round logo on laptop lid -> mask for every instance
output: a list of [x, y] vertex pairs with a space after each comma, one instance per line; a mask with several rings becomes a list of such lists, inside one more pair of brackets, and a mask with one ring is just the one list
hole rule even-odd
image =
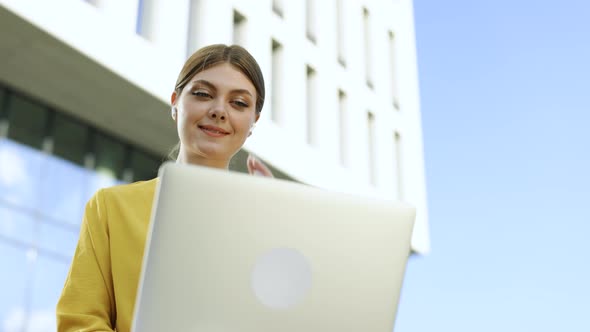
[[275, 248], [264, 253], [258, 258], [252, 271], [251, 282], [252, 288], [257, 298], [262, 304], [273, 309], [287, 309], [299, 303], [310, 289], [312, 281], [311, 265], [305, 256], [295, 249], [285, 248]]

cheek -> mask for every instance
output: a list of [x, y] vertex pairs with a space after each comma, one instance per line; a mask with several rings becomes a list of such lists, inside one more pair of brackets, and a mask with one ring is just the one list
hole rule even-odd
[[198, 121], [204, 116], [205, 112], [204, 112], [202, 107], [198, 107], [201, 105], [197, 105], [189, 103], [186, 103], [182, 105], [182, 109], [181, 113], [179, 110], [179, 120], [181, 119], [183, 123], [187, 124], [188, 125], [197, 121]]
[[250, 127], [251, 129], [251, 124], [253, 121], [250, 116], [245, 116], [234, 123], [234, 127], [237, 131], [238, 130], [243, 133], [249, 133]]
[[191, 113], [186, 111], [186, 109], [183, 109], [183, 111], [178, 113], [177, 122], [177, 130], [179, 134], [179, 136], [183, 136], [188, 137], [187, 135], [190, 135], [191, 131], [192, 124], [194, 123], [194, 117]]

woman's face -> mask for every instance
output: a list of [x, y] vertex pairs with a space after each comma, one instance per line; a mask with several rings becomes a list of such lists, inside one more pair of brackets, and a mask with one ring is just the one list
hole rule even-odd
[[242, 146], [249, 135], [253, 123], [259, 118], [255, 110], [256, 100], [256, 91], [254, 85], [243, 73], [226, 62], [207, 69], [196, 74], [183, 89], [180, 96], [172, 95], [172, 103], [177, 111], [173, 113], [181, 143], [179, 158], [186, 162], [200, 164], [207, 164], [220, 167], [227, 167], [230, 159]]

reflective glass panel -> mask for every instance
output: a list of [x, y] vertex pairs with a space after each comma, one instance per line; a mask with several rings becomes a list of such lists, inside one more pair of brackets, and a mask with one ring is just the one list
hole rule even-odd
[[55, 331], [56, 325], [56, 321], [55, 308], [65, 281], [69, 267], [69, 262], [57, 261], [40, 253], [33, 273], [31, 311], [28, 317], [27, 324], [28, 331], [43, 332]]
[[46, 131], [46, 123], [48, 115], [48, 111], [43, 107], [29, 100], [18, 95], [12, 95], [8, 107], [8, 116], [9, 124], [8, 137], [14, 140], [30, 146], [36, 148], [40, 149], [42, 141]]
[[5, 89], [2, 89], [0, 86], [0, 121], [5, 118], [6, 114], [5, 103], [7, 93]]
[[38, 245], [40, 250], [45, 250], [60, 257], [63, 258], [63, 262], [68, 262], [74, 254], [79, 234], [79, 230], [76, 226], [68, 225], [62, 225], [41, 221], [39, 224], [39, 236]]
[[108, 136], [98, 133], [95, 136], [95, 145], [96, 171], [99, 173], [111, 176], [117, 178], [121, 178], [123, 172], [125, 157], [125, 146], [121, 143]]
[[39, 196], [38, 186], [42, 173], [42, 168], [43, 154], [39, 151], [7, 139], [0, 138], [0, 179], [0, 199], [22, 207], [34, 209], [38, 206]]
[[46, 157], [43, 168], [46, 175], [38, 185], [42, 198], [39, 205], [42, 212], [43, 216], [62, 222], [69, 223], [75, 225], [79, 224], [86, 201], [84, 198], [88, 171], [80, 166], [68, 161], [53, 157]]
[[55, 118], [53, 139], [54, 141], [53, 154], [59, 157], [63, 158], [79, 165], [83, 165], [85, 154], [86, 156], [87, 132], [87, 127], [75, 120], [65, 115], [56, 112]]
[[0, 240], [0, 266], [2, 270], [0, 274], [0, 305], [0, 328], [4, 331], [21, 331], [24, 324], [25, 314], [25, 297], [30, 265], [28, 262], [25, 248], [15, 247], [7, 243]]
[[157, 177], [158, 169], [160, 165], [160, 160], [147, 154], [137, 150], [134, 150], [132, 154], [131, 161], [131, 167], [133, 171], [133, 181], [149, 180]]
[[35, 227], [35, 222], [31, 214], [25, 213], [5, 205], [0, 204], [0, 237], [3, 237], [7, 240], [13, 240], [26, 246], [33, 245], [34, 241]]

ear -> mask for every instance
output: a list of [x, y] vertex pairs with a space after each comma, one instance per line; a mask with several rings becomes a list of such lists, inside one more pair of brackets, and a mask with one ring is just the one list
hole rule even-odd
[[177, 99], [177, 95], [175, 91], [174, 91], [171, 96], [171, 115], [174, 121], [178, 120], [177, 119], [177, 109], [176, 105]]
[[171, 95], [171, 105], [174, 106], [175, 106], [177, 101], [177, 96], [178, 98], [176, 91], [173, 91]]
[[[254, 121], [253, 125], [259, 120], [260, 114], [261, 113], [257, 112], [255, 117], [255, 121]], [[248, 136], [249, 138], [252, 134], [252, 126], [249, 132]]]

